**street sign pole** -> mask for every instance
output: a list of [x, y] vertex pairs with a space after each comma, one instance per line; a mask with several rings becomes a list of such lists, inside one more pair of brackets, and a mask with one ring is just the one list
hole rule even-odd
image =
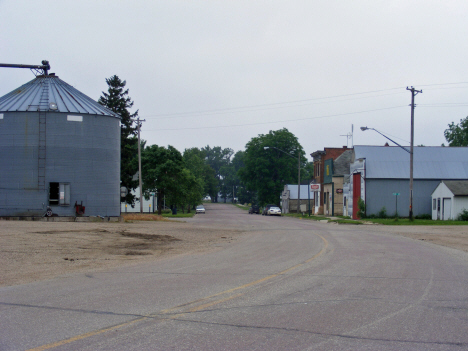
[[398, 196], [401, 194], [399, 193], [393, 193], [394, 197], [395, 195], [396, 201], [396, 209], [395, 216], [398, 217], [397, 202]]

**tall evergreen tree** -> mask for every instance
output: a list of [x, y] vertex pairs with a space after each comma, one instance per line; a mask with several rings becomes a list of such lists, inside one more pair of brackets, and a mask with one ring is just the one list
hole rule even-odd
[[125, 197], [121, 197], [121, 201], [130, 204], [134, 206], [136, 197], [130, 192], [138, 187], [138, 180], [132, 179], [138, 170], [137, 150], [138, 150], [137, 126], [134, 119], [138, 116], [138, 110], [133, 114], [129, 111], [133, 106], [134, 103], [128, 95], [128, 88], [125, 91], [126, 81], [121, 81], [117, 74], [105, 80], [108, 86], [108, 92], [102, 92], [103, 95], [99, 98], [98, 102], [109, 109], [121, 116], [121, 172], [120, 176], [121, 182], [121, 186], [128, 188], [128, 193]]

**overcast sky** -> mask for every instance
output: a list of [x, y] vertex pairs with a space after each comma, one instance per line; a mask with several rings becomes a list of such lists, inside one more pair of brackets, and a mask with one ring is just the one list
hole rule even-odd
[[[70, 0], [51, 1], [0, 0], [0, 63], [38, 64], [45, 59], [50, 61], [51, 68], [60, 78], [95, 100], [108, 88], [104, 80], [114, 74], [127, 81], [130, 96], [143, 119], [142, 137], [150, 144], [171, 145], [183, 152], [185, 148], [211, 146], [243, 150], [249, 139], [284, 127], [298, 137], [307, 154], [326, 147], [352, 146], [346, 135], [354, 124], [354, 145], [382, 145], [387, 141], [374, 131], [361, 132], [360, 126], [373, 127], [402, 144], [410, 144], [411, 93], [405, 88], [413, 86], [424, 93], [416, 95], [415, 126], [415, 144], [436, 145], [446, 143], [443, 132], [452, 121], [457, 123], [468, 115], [468, 1], [357, 0], [261, 1], [162, 1]], [[0, 97], [33, 79], [34, 75], [27, 69], [0, 68]]]

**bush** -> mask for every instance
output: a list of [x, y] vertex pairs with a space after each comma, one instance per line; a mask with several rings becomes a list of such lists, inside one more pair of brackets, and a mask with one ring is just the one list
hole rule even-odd
[[383, 208], [378, 212], [378, 218], [382, 218], [384, 219], [388, 217], [387, 214], [386, 208], [385, 207], [381, 207]]
[[458, 220], [463, 221], [468, 221], [468, 210], [464, 209], [463, 210], [460, 214], [458, 218]]
[[361, 199], [363, 198], [359, 198], [358, 201], [358, 206], [357, 217], [362, 219], [366, 217], [366, 209], [365, 202]]

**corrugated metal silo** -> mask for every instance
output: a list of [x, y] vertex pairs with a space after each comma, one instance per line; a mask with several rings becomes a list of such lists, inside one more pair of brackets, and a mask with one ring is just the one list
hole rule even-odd
[[0, 216], [38, 216], [45, 214], [47, 207], [60, 216], [72, 216], [76, 214], [75, 203], [85, 206], [85, 216], [120, 216], [120, 116], [107, 109], [54, 75], [54, 74], [40, 76], [0, 98]]

